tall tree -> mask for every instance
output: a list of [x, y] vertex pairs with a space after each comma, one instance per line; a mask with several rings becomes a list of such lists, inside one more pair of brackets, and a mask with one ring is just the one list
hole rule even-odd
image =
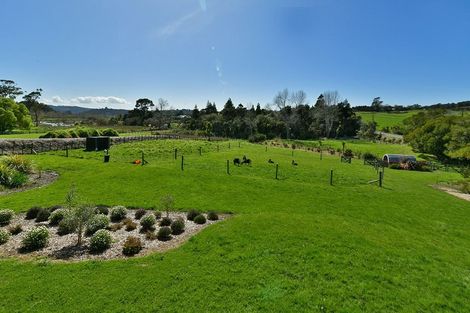
[[307, 95], [303, 90], [299, 90], [291, 94], [290, 99], [290, 101], [294, 107], [297, 107], [303, 105], [307, 105], [308, 103], [307, 99]]
[[221, 112], [223, 117], [225, 121], [232, 120], [236, 115], [236, 110], [232, 101], [231, 98], [229, 98], [224, 106], [223, 110]]
[[12, 99], [16, 99], [16, 97], [21, 95], [24, 93], [23, 92], [20, 87], [16, 86], [15, 82], [11, 80], [6, 80], [2, 79], [1, 81], [0, 79], [0, 97], [10, 98]]
[[40, 116], [44, 113], [52, 110], [50, 107], [43, 103], [40, 103], [39, 100], [42, 94], [43, 89], [36, 89], [36, 90], [29, 93], [23, 96], [23, 100], [22, 102], [29, 110], [34, 117], [34, 119], [36, 127], [39, 126], [40, 120]]

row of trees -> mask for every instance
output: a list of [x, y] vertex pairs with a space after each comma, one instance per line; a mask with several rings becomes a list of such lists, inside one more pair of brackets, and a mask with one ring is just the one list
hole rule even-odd
[[361, 125], [360, 118], [355, 113], [346, 99], [342, 100], [337, 91], [328, 91], [321, 94], [311, 107], [308, 103], [306, 93], [301, 90], [292, 93], [285, 89], [276, 94], [271, 105], [261, 109], [259, 102], [256, 106], [246, 107], [241, 104], [235, 106], [230, 97], [220, 112], [217, 109], [215, 103], [208, 102], [205, 108], [201, 110], [195, 107], [190, 118], [186, 119], [184, 125], [191, 130], [201, 130], [209, 136], [218, 136], [238, 138], [248, 138], [256, 134], [261, 134], [269, 138], [279, 137], [284, 138], [309, 139], [324, 137], [350, 137], [356, 135]]
[[169, 106], [168, 101], [162, 98], [159, 98], [156, 105], [155, 105], [153, 101], [147, 98], [141, 98], [136, 101], [134, 109], [130, 111], [122, 117], [122, 120], [125, 125], [150, 125], [159, 129], [166, 128], [168, 122], [167, 115], [164, 110]]
[[[33, 116], [36, 126], [38, 126], [42, 114], [51, 110], [46, 104], [40, 102], [39, 100], [42, 94], [42, 89], [37, 89], [29, 93], [22, 90], [22, 88], [18, 87], [14, 81], [10, 80], [0, 80], [0, 132], [10, 131], [15, 128], [28, 129], [32, 126], [32, 121], [31, 116]], [[23, 95], [22, 101], [16, 102], [16, 98]]]

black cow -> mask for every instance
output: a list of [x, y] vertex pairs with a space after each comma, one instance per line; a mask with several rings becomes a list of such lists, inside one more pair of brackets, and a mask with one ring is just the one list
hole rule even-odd
[[237, 166], [240, 166], [241, 162], [239, 158], [234, 158], [233, 160], [233, 164]]
[[291, 164], [294, 166], [295, 166], [299, 165], [294, 161], [296, 160], [292, 160]]
[[271, 159], [269, 159], [268, 162], [269, 163], [273, 164], [275, 162]]

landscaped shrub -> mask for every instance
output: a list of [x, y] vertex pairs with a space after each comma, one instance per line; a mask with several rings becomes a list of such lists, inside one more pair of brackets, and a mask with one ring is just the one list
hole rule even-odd
[[129, 236], [124, 243], [123, 248], [123, 254], [127, 256], [132, 256], [140, 252], [143, 246], [141, 241], [139, 237]]
[[57, 231], [59, 235], [65, 235], [69, 234], [74, 233], [77, 228], [77, 224], [72, 219], [63, 217], [65, 218], [61, 220], [58, 225], [58, 229]]
[[220, 219], [219, 218], [216, 212], [212, 211], [209, 211], [207, 215], [207, 219], [212, 221], [216, 220]]
[[353, 151], [350, 149], [346, 149], [344, 152], [343, 156], [345, 157], [352, 158], [354, 157]]
[[14, 155], [10, 156], [7, 156], [1, 159], [1, 162], [10, 168], [19, 172], [28, 174], [32, 172], [33, 171], [33, 167], [32, 162], [28, 159], [22, 156], [18, 155]]
[[187, 213], [187, 219], [191, 221], [193, 221], [195, 217], [199, 215], [201, 213], [198, 210], [192, 209]]
[[112, 208], [110, 212], [111, 214], [111, 221], [116, 222], [118, 222], [125, 218], [127, 214], [127, 209], [123, 206], [116, 206]]
[[146, 239], [152, 241], [158, 238], [157, 237], [157, 236], [154, 231], [147, 231], [145, 234]]
[[159, 225], [162, 226], [170, 226], [172, 222], [171, 218], [167, 217], [163, 217], [160, 221]]
[[92, 129], [94, 128], [90, 129], [90, 135], [93, 136], [101, 136], [101, 132], [97, 129]]
[[250, 135], [248, 138], [248, 141], [252, 143], [257, 143], [265, 141], [267, 139], [266, 135], [257, 133], [257, 134]]
[[39, 138], [57, 138], [57, 133], [54, 131], [50, 131], [48, 132], [43, 135], [39, 136]]
[[123, 220], [122, 224], [125, 225], [125, 230], [128, 231], [132, 231], [136, 229], [137, 227], [137, 223], [133, 222], [131, 219], [127, 218]]
[[77, 138], [79, 137], [75, 129], [70, 129], [66, 131], [68, 132], [68, 133], [71, 138]]
[[124, 226], [120, 223], [117, 223], [109, 225], [107, 229], [111, 231], [116, 232], [116, 231], [121, 229]]
[[71, 137], [68, 131], [64, 130], [58, 130], [55, 132], [57, 137], [55, 138], [71, 138]]
[[3, 230], [0, 229], [0, 245], [4, 244], [5, 243], [9, 240], [10, 236], [10, 235], [7, 231]]
[[206, 223], [206, 219], [204, 215], [202, 214], [200, 214], [194, 218], [194, 222], [197, 224], [204, 224]]
[[15, 224], [17, 225], [11, 225], [8, 229], [9, 233], [12, 235], [16, 235], [22, 232], [22, 226], [19, 224]]
[[154, 213], [155, 217], [157, 220], [161, 218], [162, 217], [162, 213], [159, 211], [155, 211]]
[[7, 166], [6, 164], [0, 163], [0, 184], [9, 188], [14, 188], [19, 187], [25, 184], [28, 180], [28, 176], [25, 174]]
[[170, 227], [164, 226], [166, 227], [161, 227], [158, 232], [157, 235], [158, 240], [163, 241], [167, 241], [171, 239], [171, 237], [172, 231]]
[[173, 235], [177, 235], [183, 233], [185, 229], [185, 223], [183, 219], [181, 218], [179, 218], [175, 220], [171, 223], [171, 230]]
[[48, 209], [51, 213], [57, 210], [62, 209], [62, 206], [58, 205], [55, 205], [48, 208]]
[[119, 134], [116, 130], [109, 128], [101, 130], [101, 135], [104, 136], [115, 137], [119, 136]]
[[142, 229], [143, 231], [152, 230], [154, 229], [154, 225], [156, 224], [156, 220], [154, 215], [150, 214], [148, 214], [141, 218], [140, 225], [141, 223]]
[[14, 212], [13, 211], [8, 209], [3, 209], [5, 210], [0, 210], [0, 226], [8, 225], [13, 217], [14, 216]]
[[112, 238], [110, 232], [106, 230], [102, 229], [99, 229], [90, 239], [90, 250], [95, 253], [103, 252], [109, 248], [110, 248], [112, 242]]
[[144, 209], [138, 209], [135, 213], [135, 218], [139, 220], [148, 212]]
[[102, 205], [98, 205], [97, 207], [96, 205], [95, 212], [96, 214], [100, 214], [107, 215], [109, 214], [109, 208], [106, 206]]
[[107, 228], [109, 224], [109, 219], [106, 215], [100, 214], [98, 214], [93, 216], [89, 222], [86, 227], [86, 235], [90, 235], [94, 234], [98, 230]]
[[42, 208], [38, 207], [32, 207], [27, 211], [25, 219], [29, 220], [34, 219], [37, 217], [38, 213]]
[[48, 221], [49, 218], [51, 213], [50, 212], [48, 209], [40, 209], [38, 212], [38, 213], [35, 220], [37, 222], [41, 222]]
[[377, 160], [379, 158], [373, 154], [369, 152], [366, 152], [362, 155], [364, 160], [369, 161]]
[[34, 250], [36, 250], [44, 248], [47, 244], [49, 237], [49, 232], [46, 226], [40, 226], [34, 228], [28, 232], [25, 236], [22, 241], [22, 248], [29, 251]]

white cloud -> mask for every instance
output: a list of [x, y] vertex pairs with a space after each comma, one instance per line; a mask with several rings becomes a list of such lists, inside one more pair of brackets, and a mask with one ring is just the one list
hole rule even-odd
[[64, 99], [63, 99], [59, 96], [53, 96], [51, 100], [52, 103], [57, 104], [64, 103]]
[[129, 103], [123, 98], [112, 96], [79, 96], [81, 97], [77, 97], [70, 99], [71, 104], [72, 103], [85, 104], [125, 104]]

